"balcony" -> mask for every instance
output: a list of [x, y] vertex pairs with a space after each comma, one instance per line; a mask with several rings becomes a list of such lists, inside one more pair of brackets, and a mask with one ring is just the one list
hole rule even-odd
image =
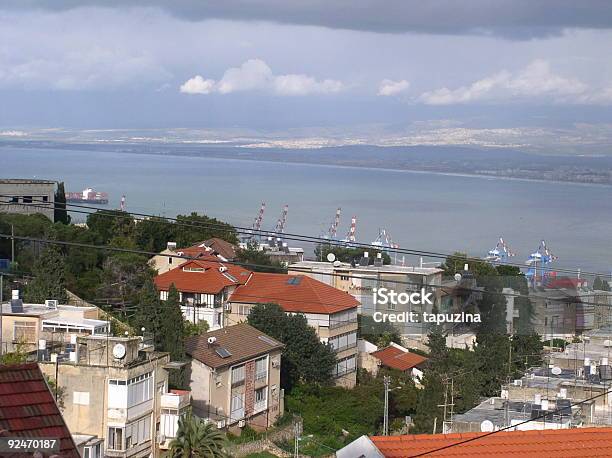
[[181, 410], [186, 407], [190, 405], [191, 395], [190, 391], [182, 390], [171, 390], [170, 392], [166, 393], [161, 396], [161, 409], [172, 409]]
[[335, 321], [330, 320], [329, 329], [335, 329], [346, 326], [352, 325], [356, 325], [358, 321], [357, 322], [357, 318], [351, 320]]

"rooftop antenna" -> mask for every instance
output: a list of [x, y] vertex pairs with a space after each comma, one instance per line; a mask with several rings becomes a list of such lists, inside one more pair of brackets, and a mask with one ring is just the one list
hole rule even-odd
[[126, 196], [124, 195], [122, 195], [120, 203], [120, 210], [123, 212], [127, 211], [126, 210]]

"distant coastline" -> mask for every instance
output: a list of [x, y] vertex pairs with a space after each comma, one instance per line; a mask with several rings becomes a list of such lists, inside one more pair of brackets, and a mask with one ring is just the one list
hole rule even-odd
[[[556, 157], [546, 156], [538, 156], [517, 151], [509, 151], [517, 155], [515, 162], [524, 161], [525, 157], [538, 158], [540, 170], [536, 169], [531, 170], [505, 167], [494, 167], [499, 150], [490, 151], [490, 157], [464, 157], [474, 152], [489, 151], [481, 148], [449, 147], [407, 147], [403, 148], [364, 146], [358, 148], [359, 154], [354, 154], [356, 147], [347, 146], [306, 149], [260, 148], [245, 148], [240, 145], [199, 145], [130, 143], [115, 144], [111, 143], [81, 143], [46, 141], [0, 141], [0, 153], [3, 146], [22, 149], [39, 149], [122, 153], [127, 154], [185, 157], [194, 157], [274, 163], [281, 163], [378, 170], [436, 175], [537, 182], [547, 182], [580, 185], [608, 187], [612, 186], [612, 158], [607, 156], [588, 158], [579, 156], [558, 158], [563, 161], [573, 161], [575, 164], [554, 164]], [[399, 153], [395, 164], [391, 165], [394, 157], [378, 158], [380, 152], [389, 150], [408, 151], [421, 150], [433, 151], [457, 150], [456, 156], [449, 159], [439, 160], [435, 157], [429, 158], [406, 158]], [[600, 163], [582, 167], [579, 163], [590, 161]], [[507, 150], [503, 152], [505, 160], [512, 159]], [[469, 170], [474, 166], [479, 164], [482, 168]], [[368, 155], [362, 154], [369, 149], [373, 151]]]

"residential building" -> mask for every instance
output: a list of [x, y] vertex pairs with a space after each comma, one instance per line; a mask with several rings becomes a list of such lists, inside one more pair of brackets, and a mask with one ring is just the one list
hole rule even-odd
[[[583, 422], [582, 418], [583, 412], [582, 406], [571, 406], [571, 400], [555, 398], [549, 402], [545, 399], [540, 399], [538, 405], [534, 399], [524, 401], [520, 400], [510, 400], [499, 397], [492, 397], [482, 402], [477, 406], [461, 414], [454, 415], [451, 421], [445, 423], [443, 432], [448, 433], [482, 432], [495, 431], [506, 428], [513, 430], [567, 429], [581, 426]], [[551, 413], [542, 417], [545, 412]]]
[[48, 180], [24, 179], [0, 179], [0, 213], [14, 213], [26, 215], [42, 214], [54, 222], [54, 214], [56, 182]]
[[76, 338], [76, 346], [68, 348], [68, 355], [52, 355], [51, 361], [40, 362], [40, 367], [45, 374], [54, 379], [63, 392], [63, 414], [70, 431], [74, 434], [95, 436], [104, 439], [104, 457], [140, 457], [159, 456], [157, 443], [161, 442], [161, 414], [162, 396], [168, 392], [168, 369], [176, 366], [170, 363], [168, 353], [157, 352], [143, 342], [142, 337], [116, 337], [89, 336]]
[[177, 435], [179, 419], [187, 413], [191, 404], [191, 392], [186, 390], [179, 390], [173, 389], [168, 392], [161, 395], [160, 408], [161, 406], [161, 415], [159, 429], [159, 448], [162, 450], [168, 450], [172, 441]]
[[429, 455], [440, 457], [474, 457], [493, 458], [517, 456], [539, 458], [589, 458], [597, 456], [612, 456], [612, 428], [587, 428], [583, 429], [515, 431], [505, 431], [489, 434], [484, 432], [468, 433], [403, 435], [395, 436], [362, 436], [337, 452], [336, 458], [404, 458]]
[[213, 261], [230, 262], [236, 260], [236, 246], [220, 238], [212, 238], [185, 248], [177, 248], [176, 242], [167, 242], [167, 248], [150, 260], [149, 264], [160, 274], [164, 273], [178, 266], [183, 262], [179, 257], [184, 257], [188, 259], [194, 258]]
[[364, 355], [360, 353], [361, 366], [376, 376], [380, 368], [383, 367], [403, 372], [412, 377], [415, 382], [419, 384], [423, 376], [423, 371], [428, 358], [412, 352], [398, 344], [391, 342], [389, 346], [381, 349], [377, 349]]
[[336, 353], [337, 363], [333, 373], [338, 385], [352, 387], [356, 384], [357, 346], [357, 312], [359, 303], [352, 295], [305, 275], [292, 275], [254, 272], [246, 283], [236, 288], [230, 298], [230, 322], [245, 321], [251, 309], [256, 304], [277, 303], [285, 312], [303, 314], [322, 342], [330, 344]]
[[190, 376], [193, 410], [197, 416], [215, 421], [219, 427], [242, 427], [247, 424], [255, 428], [263, 429], [272, 425], [283, 412], [283, 391], [280, 384], [281, 353], [284, 345], [244, 322], [187, 339], [185, 343], [186, 352], [191, 357]]
[[204, 320], [208, 322], [209, 329], [217, 329], [224, 326], [224, 307], [233, 291], [239, 286], [247, 282], [251, 272], [239, 266], [214, 260], [198, 260], [185, 261], [177, 267], [155, 277], [155, 284], [162, 300], [166, 300], [170, 288], [173, 283], [179, 293], [182, 312], [186, 319], [194, 323]]
[[[81, 456], [51, 392], [37, 363], [26, 363], [0, 366], [0, 436], [17, 437], [27, 439], [37, 439], [50, 438], [57, 439], [58, 445], [53, 454], [65, 458], [77, 458]], [[4, 449], [2, 456], [8, 458], [20, 456], [24, 453], [7, 453]], [[101, 458], [101, 454], [90, 453], [89, 458]]]
[[1, 304], [2, 312], [0, 342], [1, 340], [3, 352], [14, 351], [19, 344], [22, 351], [31, 352], [38, 350], [52, 349], [56, 345], [68, 343], [78, 335], [99, 335], [104, 336], [110, 332], [110, 322], [99, 319], [99, 309], [95, 307], [81, 307], [59, 304], [55, 300], [50, 300], [43, 304], [24, 303], [19, 297], [19, 291], [13, 290], [11, 302]]
[[[432, 293], [432, 303], [440, 305], [442, 274], [443, 270], [435, 267], [424, 267], [404, 266], [392, 264], [385, 265], [380, 261], [370, 264], [368, 252], [364, 252], [364, 256], [359, 263], [305, 261], [294, 263], [289, 266], [289, 273], [305, 275], [352, 295], [360, 304], [358, 312], [365, 315], [373, 316], [375, 312], [394, 314], [404, 312], [431, 312], [433, 305], [396, 304], [374, 304], [374, 290], [385, 288], [400, 293], [411, 293], [423, 290], [427, 293]], [[400, 334], [420, 338], [428, 333], [426, 323], [394, 323]]]
[[[279, 263], [285, 266], [298, 262], [302, 262], [304, 259], [304, 249], [301, 247], [290, 247], [286, 242], [282, 242], [279, 238], [275, 243], [270, 236], [268, 242], [256, 243], [256, 249], [264, 252], [271, 260]], [[238, 246], [242, 249], [245, 249], [249, 247], [249, 242], [243, 242]]]

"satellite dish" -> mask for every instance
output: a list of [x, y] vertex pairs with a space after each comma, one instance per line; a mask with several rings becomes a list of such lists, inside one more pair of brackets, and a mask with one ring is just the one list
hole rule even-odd
[[556, 366], [552, 368], [551, 372], [555, 375], [561, 375], [562, 371], [563, 370], [559, 367]]
[[455, 281], [460, 282], [462, 278], [461, 274], [457, 273], [454, 276]]
[[330, 252], [331, 253], [328, 253], [326, 258], [327, 258], [328, 261], [333, 263], [335, 261], [336, 257], [334, 253]]
[[482, 421], [480, 426], [481, 430], [481, 432], [493, 432], [494, 430], [494, 424], [489, 420], [485, 420], [483, 421]]
[[124, 345], [120, 343], [116, 343], [118, 344], [114, 345], [113, 350], [112, 350], [114, 358], [118, 359], [122, 359], [125, 355], [126, 353], [126, 349]]
[[341, 262], [337, 260], [333, 262], [334, 267], [339, 267], [341, 266]]

